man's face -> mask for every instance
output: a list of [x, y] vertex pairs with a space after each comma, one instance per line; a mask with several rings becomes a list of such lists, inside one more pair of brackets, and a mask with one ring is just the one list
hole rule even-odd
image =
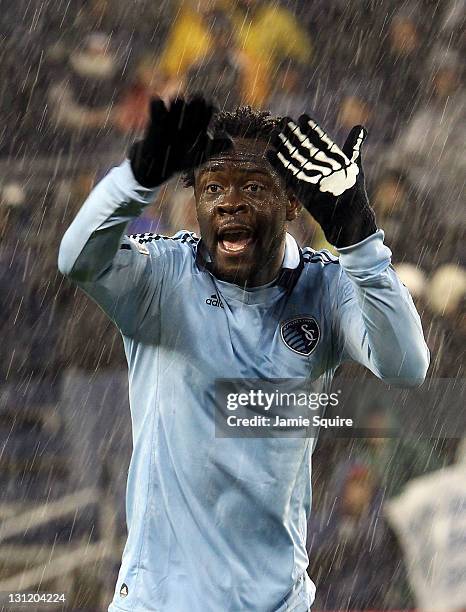
[[287, 222], [295, 218], [298, 206], [296, 199], [289, 196], [281, 180], [264, 156], [267, 146], [266, 142], [236, 138], [233, 149], [211, 159], [195, 172], [195, 196], [197, 213], [201, 235], [213, 261], [213, 271], [218, 278], [241, 285], [257, 286], [271, 281], [277, 276], [283, 257]]

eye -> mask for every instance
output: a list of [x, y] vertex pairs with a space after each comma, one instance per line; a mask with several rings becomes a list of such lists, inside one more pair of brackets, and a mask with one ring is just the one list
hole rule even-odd
[[211, 194], [217, 193], [221, 190], [221, 186], [217, 184], [213, 183], [210, 183], [206, 185], [205, 190], [209, 193], [213, 193]]
[[243, 188], [246, 190], [255, 193], [257, 193], [263, 190], [264, 188], [264, 186], [258, 183], [249, 183]]

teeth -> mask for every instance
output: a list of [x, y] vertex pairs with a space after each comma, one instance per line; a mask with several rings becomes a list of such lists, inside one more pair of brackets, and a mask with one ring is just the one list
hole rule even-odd
[[219, 242], [223, 250], [234, 253], [236, 253], [246, 249], [253, 239], [252, 231], [247, 228], [236, 228], [229, 229], [225, 228], [225, 230], [219, 234]]
[[247, 241], [235, 242], [223, 241], [223, 246], [225, 250], [232, 252], [237, 252], [241, 251], [246, 247], [249, 242]]
[[[244, 250], [252, 241], [250, 236], [244, 236], [239, 238], [240, 234], [236, 234], [234, 241], [228, 238], [224, 238], [220, 241], [224, 249], [231, 252], [238, 252]], [[229, 236], [233, 237], [233, 234], [229, 234]]]

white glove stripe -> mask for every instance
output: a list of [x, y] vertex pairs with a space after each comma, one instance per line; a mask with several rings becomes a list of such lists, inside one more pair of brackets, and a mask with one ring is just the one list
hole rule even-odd
[[[313, 122], [316, 128], [312, 130], [317, 138], [322, 142], [322, 148], [321, 150], [325, 153], [332, 153], [338, 156], [340, 159], [337, 160], [331, 156], [327, 156], [335, 163], [334, 169], [338, 169], [342, 167], [343, 163], [342, 163], [341, 159], [349, 164], [349, 160], [343, 152], [326, 134], [319, 126]], [[310, 141], [309, 136], [305, 137]]]
[[359, 172], [359, 167], [355, 164], [351, 164], [350, 166], [343, 168], [338, 172], [337, 172], [330, 177], [325, 177], [320, 184], [319, 188], [321, 192], [327, 192], [331, 193], [335, 196], [339, 196], [347, 190], [354, 186], [356, 182], [356, 178]]
[[318, 161], [323, 161], [330, 164], [333, 169], [337, 170], [341, 168], [341, 164], [332, 158], [326, 156], [324, 152], [311, 143], [307, 136], [303, 134], [298, 126], [292, 122], [288, 122], [288, 126], [291, 130], [297, 137], [300, 141], [303, 147], [307, 148], [310, 152], [312, 157]]
[[350, 161], [344, 153], [338, 146], [338, 145], [329, 138], [326, 133], [316, 122], [311, 119], [308, 124], [311, 128], [329, 148], [329, 151], [332, 150], [342, 156], [345, 160]]
[[[339, 148], [313, 120], [308, 120], [302, 129], [293, 121], [289, 119], [279, 137], [283, 144], [278, 147], [277, 156], [283, 166], [292, 174], [294, 179], [317, 185], [321, 193], [329, 193], [337, 197], [355, 185], [359, 171], [357, 161], [360, 155], [361, 146], [364, 140], [365, 131], [361, 129], [351, 150], [351, 159]], [[310, 152], [309, 156], [306, 150]]]
[[301, 171], [295, 177], [299, 179], [309, 183], [318, 184], [320, 181], [322, 177], [314, 176], [310, 176]]
[[292, 172], [293, 176], [298, 179], [310, 183], [316, 184], [320, 181], [322, 177], [317, 175], [313, 176], [309, 176], [304, 173], [301, 169], [295, 167], [289, 160], [284, 157], [282, 153], [278, 152], [276, 157], [279, 159], [286, 169]]
[[[310, 160], [300, 154], [296, 146], [292, 143], [284, 136], [280, 134], [280, 138], [285, 146], [288, 150], [292, 158], [297, 161], [301, 165], [304, 170], [310, 171], [315, 170], [319, 172], [323, 175], [327, 176], [332, 173], [332, 167], [315, 165], [311, 162], [314, 160], [320, 161], [318, 160], [316, 155]], [[328, 159], [323, 152], [319, 152], [321, 158], [323, 157], [322, 161], [328, 164], [332, 165]]]
[[359, 134], [356, 142], [353, 148], [353, 152], [351, 160], [351, 162], [356, 162], [360, 154], [360, 150], [362, 143], [364, 139], [364, 130], [361, 130]]
[[[295, 123], [290, 121], [287, 125], [293, 134], [297, 137], [304, 147], [310, 151], [312, 156], [313, 156], [321, 151], [310, 142], [306, 136], [302, 133], [300, 129]], [[280, 132], [280, 138], [282, 135]]]

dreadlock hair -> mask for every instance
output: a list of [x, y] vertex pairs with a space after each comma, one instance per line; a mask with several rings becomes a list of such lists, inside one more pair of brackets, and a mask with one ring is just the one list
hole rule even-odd
[[[250, 106], [239, 106], [232, 112], [221, 111], [214, 115], [210, 128], [214, 138], [218, 135], [219, 137], [226, 134], [233, 138], [245, 138], [255, 140], [269, 140], [276, 129], [280, 121], [280, 117], [273, 117], [269, 111], [263, 111], [254, 109]], [[183, 174], [183, 183], [185, 187], [190, 187], [194, 186], [194, 170], [190, 169]]]

